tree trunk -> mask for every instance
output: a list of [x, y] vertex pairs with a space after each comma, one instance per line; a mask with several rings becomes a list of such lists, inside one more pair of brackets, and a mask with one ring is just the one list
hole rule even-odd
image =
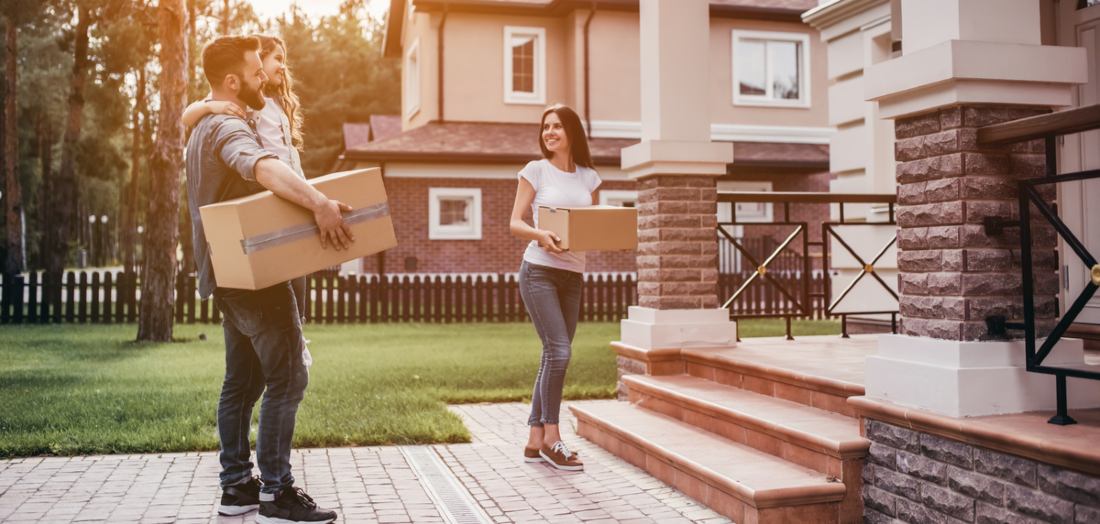
[[54, 184], [55, 190], [48, 195], [50, 202], [49, 209], [54, 210], [53, 219], [46, 228], [46, 242], [47, 250], [44, 254], [46, 268], [48, 272], [60, 275], [66, 264], [70, 239], [76, 231], [73, 211], [76, 207], [77, 201], [75, 166], [76, 146], [80, 139], [84, 102], [84, 91], [88, 61], [88, 31], [90, 23], [90, 13], [83, 4], [78, 4], [78, 20], [75, 33], [74, 57], [68, 102], [68, 111], [65, 129], [60, 170]]
[[[180, 207], [180, 225], [179, 230], [182, 255], [181, 270], [183, 274], [189, 275], [195, 272], [193, 238], [191, 233], [192, 225], [188, 203], [188, 196], [185, 190], [181, 188]], [[188, 44], [196, 43], [195, 0], [187, 0], [188, 18]], [[188, 83], [194, 78], [195, 66], [194, 53], [188, 53], [187, 73]], [[186, 180], [183, 187], [186, 187]]]
[[124, 271], [129, 273], [135, 271], [135, 245], [137, 241], [136, 233], [137, 211], [137, 193], [141, 162], [142, 150], [142, 133], [140, 117], [146, 103], [145, 91], [146, 75], [144, 65], [139, 70], [135, 103], [131, 119], [132, 129], [131, 160], [130, 179], [121, 193], [119, 208], [122, 214], [120, 238]]
[[230, 5], [230, 0], [224, 0], [223, 5], [223, 14], [221, 28], [221, 35], [227, 35], [229, 34], [231, 18]]
[[186, 101], [187, 39], [186, 35], [187, 13], [181, 0], [161, 0], [158, 9], [161, 75], [159, 79], [160, 109], [156, 142], [152, 156], [151, 185], [147, 210], [147, 232], [145, 239], [138, 340], [149, 341], [170, 341], [172, 337], [175, 285], [177, 268], [178, 216], [180, 177], [183, 161], [183, 139], [184, 131], [181, 116]]
[[[53, 135], [52, 123], [47, 112], [43, 109], [38, 116], [38, 124], [36, 130], [42, 181], [42, 185], [39, 194], [37, 219], [39, 231], [45, 231], [48, 227], [49, 217], [50, 196], [54, 190], [54, 185], [52, 169]], [[47, 235], [43, 234], [39, 239], [39, 246], [36, 267], [45, 268], [45, 257], [49, 250], [47, 243]]]
[[18, 151], [17, 108], [18, 40], [18, 29], [15, 21], [9, 17], [6, 21], [5, 40], [6, 46], [5, 65], [4, 130], [3, 134], [5, 185], [3, 198], [6, 222], [5, 242], [7, 248], [3, 268], [4, 274], [9, 275], [21, 273], [24, 269], [23, 210], [21, 184], [16, 170]]

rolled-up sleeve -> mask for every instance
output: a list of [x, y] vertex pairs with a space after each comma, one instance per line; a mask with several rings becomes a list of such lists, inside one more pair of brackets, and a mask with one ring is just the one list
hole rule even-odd
[[244, 121], [238, 118], [227, 118], [217, 128], [214, 133], [214, 140], [215, 150], [223, 162], [247, 181], [255, 181], [255, 166], [258, 161], [265, 158], [277, 158], [276, 154], [263, 149], [256, 136]]

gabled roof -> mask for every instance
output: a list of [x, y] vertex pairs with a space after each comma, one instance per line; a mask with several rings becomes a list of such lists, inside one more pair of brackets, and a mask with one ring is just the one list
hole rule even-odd
[[370, 115], [369, 121], [371, 126], [371, 141], [383, 140], [400, 134], [402, 130], [402, 120], [400, 115], [376, 115]]
[[[341, 157], [341, 161], [362, 161], [385, 162], [390, 161], [468, 163], [506, 163], [517, 164], [540, 158], [538, 124], [479, 122], [431, 122], [386, 139], [376, 140], [345, 151]], [[815, 144], [769, 143], [757, 142], [731, 142], [734, 152], [734, 167], [786, 168], [807, 171], [824, 171], [828, 169], [828, 146]], [[639, 142], [635, 139], [591, 138], [589, 142], [594, 164], [619, 167], [621, 149]]]
[[[560, 16], [577, 9], [632, 11], [638, 10], [638, 0], [410, 0], [416, 9], [423, 12], [440, 11], [497, 13]], [[818, 6], [817, 0], [710, 0], [710, 13], [714, 17], [777, 20], [801, 23], [801, 13]], [[383, 42], [384, 57], [399, 57], [401, 53], [401, 33], [405, 18], [406, 0], [390, 0]]]

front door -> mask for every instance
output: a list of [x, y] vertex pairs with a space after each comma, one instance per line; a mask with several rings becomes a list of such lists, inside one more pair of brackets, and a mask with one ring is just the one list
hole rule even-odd
[[[1075, 88], [1075, 102], [1078, 107], [1100, 103], [1100, 1], [1095, 0], [1059, 0], [1057, 10], [1057, 36], [1059, 45], [1085, 47], [1088, 54], [1088, 83]], [[1061, 218], [1094, 256], [1100, 257], [1100, 178], [1086, 181], [1059, 184], [1059, 197]], [[1065, 173], [1100, 168], [1100, 129], [1063, 137], [1060, 141], [1059, 172]], [[1062, 245], [1062, 297], [1063, 311], [1082, 291], [1089, 280], [1088, 270], [1072, 251]], [[1100, 294], [1099, 292], [1077, 318], [1079, 324], [1100, 324]]]

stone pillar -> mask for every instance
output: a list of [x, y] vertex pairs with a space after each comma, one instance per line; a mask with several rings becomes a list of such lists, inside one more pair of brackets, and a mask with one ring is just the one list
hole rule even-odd
[[[1051, 409], [1055, 401], [1053, 377], [1025, 371], [1023, 341], [994, 340], [984, 321], [989, 315], [1023, 318], [1018, 228], [991, 235], [982, 224], [987, 217], [1017, 218], [1016, 180], [1043, 175], [1045, 163], [1041, 141], [994, 148], [977, 144], [977, 128], [1038, 114], [1072, 103], [1071, 87], [1086, 80], [1085, 50], [1040, 44], [1039, 0], [901, 0], [901, 13], [903, 56], [874, 65], [865, 76], [865, 95], [878, 103], [882, 116], [895, 120], [898, 202], [901, 334], [881, 336], [877, 353], [866, 361], [866, 396], [955, 417]], [[1057, 314], [1056, 241], [1049, 227], [1033, 227], [1037, 307], [1039, 317], [1051, 319]], [[1081, 341], [1064, 340], [1049, 357], [1048, 363], [1084, 363]], [[1100, 401], [1100, 394], [1080, 394], [1087, 388], [1100, 391], [1096, 384], [1070, 381], [1071, 399], [1079, 406]]]
[[[897, 213], [899, 250], [901, 334], [949, 340], [988, 340], [1000, 338], [988, 330], [986, 318], [996, 315], [1018, 322], [1023, 321], [1019, 228], [1008, 228], [990, 235], [983, 224], [988, 219], [1011, 221], [1018, 220], [1017, 180], [1044, 176], [1045, 168], [1044, 148], [1042, 140], [1001, 147], [980, 146], [976, 141], [979, 127], [1045, 113], [1042, 109], [1005, 106], [958, 105], [896, 120], [896, 148], [898, 195]], [[1036, 315], [1039, 320], [1057, 317], [1058, 274], [1055, 233], [1045, 220], [1033, 214], [1032, 236]]]
[[665, 364], [660, 369], [676, 371], [668, 366], [669, 354], [687, 346], [732, 346], [736, 339], [736, 325], [729, 320], [728, 310], [718, 308], [717, 286], [716, 177], [724, 174], [733, 157], [732, 145], [710, 142], [709, 7], [707, 0], [640, 0], [640, 71], [642, 142], [622, 150], [622, 168], [639, 183], [638, 305], [630, 308], [628, 319], [622, 321], [621, 343], [612, 344], [619, 353], [620, 373], [652, 372], [658, 359]]

